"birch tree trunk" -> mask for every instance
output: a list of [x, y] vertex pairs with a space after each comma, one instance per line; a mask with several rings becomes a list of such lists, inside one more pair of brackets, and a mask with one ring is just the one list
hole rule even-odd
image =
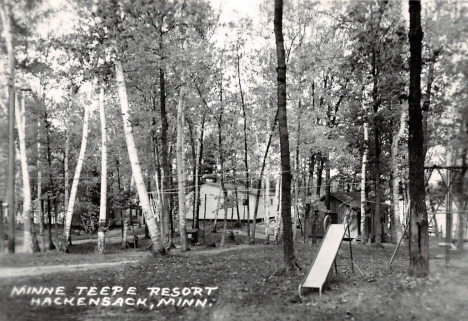
[[280, 234], [281, 224], [281, 195], [280, 191], [281, 179], [279, 176], [276, 180], [275, 199], [275, 206], [276, 212], [275, 225], [274, 238], [278, 245], [279, 243], [281, 238]]
[[130, 209], [125, 209], [124, 211], [123, 209], [121, 215], [123, 215], [123, 229], [121, 245], [121, 249], [126, 249], [127, 247], [128, 231], [128, 227], [130, 223]]
[[90, 108], [86, 103], [84, 113], [83, 127], [82, 138], [79, 156], [76, 167], [69, 200], [66, 214], [64, 227], [62, 245], [61, 243], [60, 251], [67, 253], [69, 252], [68, 250], [71, 226], [74, 206], [78, 189], [78, 186], [85, 155], [87, 143], [88, 135], [88, 126], [89, 120]]
[[[70, 150], [69, 144], [70, 136], [68, 128], [67, 128], [65, 132], [65, 145], [64, 166], [64, 207], [65, 211], [68, 207], [69, 199], [69, 148]], [[70, 240], [65, 240], [63, 241], [67, 242]], [[71, 238], [70, 241], [71, 243]]]
[[24, 237], [23, 243], [24, 252], [29, 253], [33, 253], [33, 245], [31, 229], [31, 221], [30, 217], [31, 207], [31, 191], [29, 175], [27, 164], [27, 159], [25, 143], [25, 139], [24, 124], [23, 119], [24, 115], [20, 109], [20, 102], [23, 103], [22, 95], [18, 93], [17, 98], [15, 106], [15, 115], [18, 135], [19, 141], [19, 153], [22, 173], [23, 189], [23, 211]]
[[201, 127], [200, 137], [197, 141], [198, 145], [197, 161], [196, 178], [196, 188], [197, 192], [196, 203], [196, 219], [195, 228], [199, 230], [200, 210], [201, 198], [200, 173], [200, 169], [202, 162], [203, 158], [204, 142], [204, 132], [206, 115], [204, 112]]
[[51, 138], [51, 130], [50, 128], [52, 124], [48, 117], [50, 117], [46, 111], [45, 118], [46, 139], [47, 153], [47, 158], [49, 173], [48, 172], [49, 181], [49, 185], [47, 193], [47, 201], [48, 231], [48, 235], [49, 243], [48, 250], [54, 250], [57, 248], [53, 242], [52, 233], [52, 199], [56, 199], [54, 198], [57, 197], [52, 195], [54, 191], [54, 185], [52, 177], [52, 161]]
[[270, 222], [270, 193], [269, 195], [270, 189], [270, 185], [269, 174], [267, 174], [265, 178], [265, 192], [266, 206], [266, 210], [264, 213], [266, 221], [265, 224], [265, 244], [270, 244], [269, 224]]
[[297, 240], [297, 224], [299, 217], [299, 205], [298, 207], [299, 199], [299, 184], [300, 170], [299, 166], [300, 161], [299, 159], [300, 155], [301, 135], [301, 129], [302, 107], [300, 98], [298, 104], [297, 127], [297, 141], [295, 155], [295, 167], [294, 190], [294, 206], [293, 229], [293, 241], [296, 242]]
[[160, 224], [162, 216], [163, 209], [162, 208], [162, 199], [163, 197], [161, 193], [160, 187], [160, 180], [158, 176], [158, 172], [157, 170], [154, 176], [154, 177], [156, 189], [156, 210], [157, 210], [155, 219], [156, 219], [158, 225]]
[[200, 165], [198, 161], [200, 152], [200, 140], [196, 138], [196, 150], [194, 160], [194, 186], [193, 207], [193, 228], [198, 229], [199, 227], [199, 218], [198, 205], [200, 197], [199, 194], [200, 194], [199, 187], [199, 165]]
[[100, 254], [104, 254], [105, 250], [106, 215], [107, 209], [107, 131], [105, 115], [104, 96], [104, 89], [101, 85], [100, 89], [99, 98], [100, 124], [101, 122], [101, 180], [100, 211], [99, 218], [98, 237], [98, 241], [97, 252]]
[[[68, 207], [68, 199], [69, 195], [68, 195], [70, 175], [70, 171], [68, 167], [69, 158], [70, 156], [70, 132], [67, 127], [65, 130], [65, 155], [63, 160], [64, 172], [64, 184], [65, 188], [64, 195], [64, 203], [63, 203], [66, 210]], [[69, 120], [68, 113], [72, 105], [72, 99], [73, 89], [71, 85], [70, 88], [70, 95], [68, 104], [67, 117], [67, 121]]]
[[179, 227], [181, 243], [181, 251], [185, 251], [189, 250], [188, 242], [187, 237], [186, 218], [185, 203], [185, 185], [184, 162], [184, 83], [184, 76], [182, 76], [182, 84], [180, 88], [179, 99], [177, 114], [177, 145], [176, 149], [177, 153], [177, 165], [178, 187]]
[[[405, 127], [406, 111], [405, 109], [402, 109], [400, 116], [400, 121], [399, 128], [396, 134], [394, 135], [392, 145], [392, 159], [393, 191], [393, 207], [392, 230], [392, 238], [394, 242], [398, 242], [403, 234], [399, 205], [399, 181], [398, 158], [398, 148], [399, 142], [404, 132]], [[403, 245], [404, 243], [403, 239], [402, 241]]]
[[41, 160], [41, 151], [40, 130], [41, 122], [42, 121], [38, 120], [38, 125], [37, 148], [37, 166], [38, 170], [37, 191], [37, 206], [39, 214], [39, 223], [40, 247], [44, 252], [45, 250], [44, 227], [44, 213], [42, 205], [42, 180], [41, 163], [40, 158]]
[[[293, 212], [293, 222], [292, 226], [293, 230], [293, 241], [296, 242], [297, 238], [297, 230], [298, 214], [299, 216], [298, 209], [298, 178], [297, 176], [294, 180], [294, 193]], [[296, 175], [298, 175], [298, 172], [296, 172]]]
[[437, 58], [440, 53], [440, 49], [436, 49], [432, 51], [431, 57], [428, 63], [429, 64], [427, 74], [427, 79], [425, 97], [422, 107], [423, 119], [423, 131], [425, 139], [424, 142], [424, 156], [426, 156], [428, 145], [429, 138], [428, 125], [429, 110], [431, 99], [431, 95], [432, 87], [434, 79], [434, 66], [436, 62]]
[[122, 66], [120, 61], [116, 59], [115, 64], [116, 77], [124, 126], [125, 137], [132, 171], [134, 177], [142, 208], [148, 227], [152, 242], [152, 252], [163, 254], [165, 253], [165, 249], [161, 241], [161, 237], [158, 225], [151, 213], [149, 198], [142, 173], [134, 140], [132, 128], [129, 117], [129, 108], [127, 94]]
[[[19, 141], [20, 153], [20, 159], [22, 171], [23, 189], [23, 212], [24, 234], [24, 238], [23, 242], [24, 252], [28, 253], [39, 252], [37, 249], [38, 247], [37, 240], [35, 234], [33, 222], [31, 220], [31, 190], [29, 173], [28, 169], [25, 139], [25, 113], [24, 98], [20, 93], [18, 96], [18, 101], [15, 107], [15, 114]], [[21, 104], [21, 110], [19, 109]]]
[[366, 178], [368, 150], [369, 132], [367, 120], [365, 120], [363, 124], [364, 138], [364, 144], [362, 160], [361, 169], [361, 243], [367, 244], [369, 239], [367, 219], [367, 209], [366, 186]]

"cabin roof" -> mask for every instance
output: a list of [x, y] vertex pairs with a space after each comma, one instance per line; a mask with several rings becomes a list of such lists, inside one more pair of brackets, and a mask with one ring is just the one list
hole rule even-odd
[[[238, 184], [224, 183], [225, 188], [228, 190], [233, 191], [237, 188], [237, 192], [240, 194], [245, 194], [246, 186], [242, 184]], [[212, 187], [220, 188], [220, 183], [218, 182], [206, 182], [201, 184], [202, 186], [205, 185], [214, 186]], [[252, 195], [256, 195], [258, 190], [258, 189], [251, 186], [249, 188], [249, 194]], [[275, 190], [274, 188], [270, 188], [270, 197], [274, 196]], [[262, 196], [263, 194], [264, 193], [259, 194]]]

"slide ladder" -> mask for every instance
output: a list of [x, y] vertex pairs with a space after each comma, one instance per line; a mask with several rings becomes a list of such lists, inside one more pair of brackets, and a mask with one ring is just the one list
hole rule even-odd
[[328, 228], [327, 232], [322, 241], [318, 252], [311, 266], [306, 274], [304, 279], [299, 286], [299, 295], [302, 299], [301, 292], [301, 288], [305, 287], [310, 288], [318, 288], [321, 295], [323, 285], [325, 282], [331, 267], [336, 257], [347, 228], [347, 224], [331, 224]]

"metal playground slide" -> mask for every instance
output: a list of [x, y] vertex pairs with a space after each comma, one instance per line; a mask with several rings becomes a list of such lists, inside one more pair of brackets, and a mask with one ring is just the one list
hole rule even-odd
[[331, 267], [334, 261], [339, 249], [346, 230], [346, 224], [331, 224], [328, 229], [326, 234], [322, 240], [318, 253], [315, 258], [304, 279], [299, 286], [299, 295], [301, 298], [301, 287], [318, 288], [321, 296], [322, 287], [325, 282]]

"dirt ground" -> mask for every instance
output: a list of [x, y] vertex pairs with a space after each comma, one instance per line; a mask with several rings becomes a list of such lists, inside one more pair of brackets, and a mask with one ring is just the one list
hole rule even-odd
[[[121, 250], [119, 244], [110, 244], [106, 255], [93, 254], [95, 243], [76, 244], [70, 248], [71, 254], [52, 252], [34, 254], [0, 255], [0, 268], [11, 267], [67, 264], [72, 265], [138, 260], [138, 262], [88, 270], [72, 270], [49, 274], [0, 279], [0, 320], [227, 320], [450, 320], [464, 320], [468, 319], [466, 303], [468, 292], [468, 255], [450, 252], [450, 262], [446, 267], [445, 250], [437, 246], [434, 239], [431, 244], [431, 276], [424, 280], [415, 280], [407, 277], [408, 258], [406, 246], [399, 249], [391, 269], [387, 266], [395, 246], [378, 247], [358, 244], [352, 245], [354, 259], [364, 276], [357, 269], [352, 273], [349, 256], [350, 252], [348, 242], [343, 242], [337, 258], [337, 275], [333, 267], [321, 297], [316, 290], [306, 290], [302, 301], [297, 294], [297, 289], [318, 249], [318, 245], [298, 243], [295, 247], [297, 261], [302, 270], [292, 276], [281, 275], [283, 249], [281, 245], [245, 245], [243, 236], [236, 236], [236, 240], [229, 240], [225, 249], [219, 249], [220, 228], [217, 234], [207, 234], [205, 244], [191, 246], [191, 251], [182, 253], [177, 249], [163, 257], [153, 257], [146, 249], [149, 245], [148, 240], [142, 240], [139, 249]], [[23, 287], [64, 287], [58, 295], [40, 295], [14, 292], [14, 286], [17, 290]], [[112, 304], [108, 306], [89, 302], [89, 298], [99, 298], [110, 297]], [[201, 306], [180, 304], [179, 298], [199, 300]], [[63, 304], [63, 300], [49, 305], [47, 299], [74, 299], [73, 304]], [[124, 290], [113, 295], [105, 287], [120, 286]], [[96, 287], [97, 295], [84, 290], [80, 293], [78, 287]], [[149, 287], [161, 289], [157, 295], [150, 296]], [[183, 288], [192, 288], [191, 293], [186, 296], [179, 294]], [[146, 300], [146, 305], [130, 305], [138, 299]], [[218, 248], [205, 245], [216, 241]], [[84, 298], [83, 305], [78, 306], [78, 298]], [[200, 288], [201, 293], [195, 293], [193, 288]], [[173, 299], [167, 303], [160, 299]]]

